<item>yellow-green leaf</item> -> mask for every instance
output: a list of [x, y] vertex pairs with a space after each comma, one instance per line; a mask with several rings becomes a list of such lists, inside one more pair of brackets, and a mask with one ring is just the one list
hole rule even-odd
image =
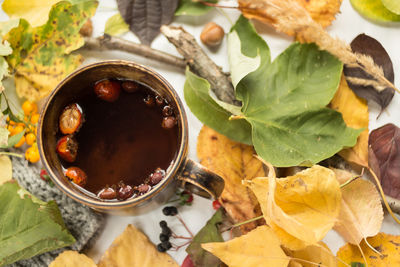
[[49, 15], [49, 19], [45, 25], [38, 27], [32, 28], [26, 20], [21, 19], [18, 27], [11, 30], [6, 37], [13, 49], [13, 53], [6, 58], [15, 75], [16, 90], [19, 96], [32, 100], [37, 100], [47, 95], [66, 75], [74, 70], [83, 60], [82, 56], [70, 53], [83, 45], [84, 41], [79, 32], [80, 28], [86, 22], [88, 18], [94, 15], [98, 2], [93, 0], [88, 0], [72, 4], [68, 2], [61, 2], [54, 5]]
[[386, 8], [383, 4], [381, 0], [350, 0], [351, 3], [355, 10], [365, 17], [374, 21], [381, 22], [388, 22], [392, 21], [395, 22], [399, 22], [400, 20], [400, 15], [398, 15], [392, 12]]
[[129, 32], [129, 26], [124, 20], [120, 14], [119, 12], [111, 17], [106, 21], [104, 33], [111, 35], [119, 35], [127, 32], [128, 30]]
[[48, 18], [48, 14], [53, 4], [58, 2], [61, 0], [5, 0], [2, 5], [4, 12], [12, 18], [23, 18], [29, 22], [33, 26], [38, 26], [42, 25], [46, 22]]
[[7, 181], [12, 179], [12, 165], [11, 161], [9, 157], [4, 155], [0, 156], [0, 185]]

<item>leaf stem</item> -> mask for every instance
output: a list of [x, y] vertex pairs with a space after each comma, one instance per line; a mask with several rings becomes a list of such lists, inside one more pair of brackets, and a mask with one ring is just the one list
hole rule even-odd
[[340, 185], [340, 188], [342, 188], [346, 186], [351, 183], [357, 179], [362, 177], [364, 173], [364, 167], [361, 172], [362, 173], [356, 176], [354, 176], [348, 180], [344, 183]]
[[16, 157], [23, 158], [23, 154], [21, 154], [10, 152], [6, 152], [2, 151], [1, 150], [0, 155], [4, 155]]
[[263, 215], [247, 220], [246, 221], [235, 224], [230, 228], [233, 228], [238, 227], [245, 224], [253, 222], [258, 220], [263, 219]]
[[374, 172], [369, 166], [368, 168], [369, 172], [370, 172], [374, 179], [377, 185], [380, 192], [382, 198], [384, 202], [385, 206], [389, 213], [396, 222], [400, 225], [400, 221], [393, 212], [388, 203], [386, 199], [385, 194], [381, 186], [380, 182], [378, 178]]
[[234, 120], [245, 119], [245, 117], [242, 113], [242, 115], [233, 115], [229, 117], [229, 120]]
[[178, 219], [182, 224], [188, 233], [189, 233], [192, 239], [194, 236], [193, 234], [187, 226], [186, 224], [183, 220], [179, 214], [175, 216], [178, 218]]

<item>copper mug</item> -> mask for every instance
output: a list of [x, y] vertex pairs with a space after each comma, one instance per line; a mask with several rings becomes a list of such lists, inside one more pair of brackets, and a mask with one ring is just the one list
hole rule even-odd
[[[147, 67], [129, 61], [113, 60], [94, 63], [77, 70], [61, 81], [49, 96], [43, 107], [38, 125], [38, 148], [44, 166], [55, 185], [68, 196], [75, 200], [96, 210], [112, 214], [127, 215], [141, 213], [163, 204], [172, 196], [178, 185], [194, 193], [207, 198], [217, 198], [222, 192], [224, 185], [223, 179], [187, 157], [188, 151], [188, 124], [186, 114], [181, 101], [172, 86], [160, 75]], [[61, 163], [56, 152], [56, 136], [58, 129], [58, 119], [64, 107], [69, 104], [76, 101], [78, 95], [82, 95], [87, 88], [91, 88], [95, 82], [107, 78], [118, 78], [134, 80], [147, 85], [169, 101], [176, 111], [179, 129], [179, 146], [177, 154], [165, 178], [149, 192], [141, 196], [123, 201], [105, 201], [85, 193], [82, 189], [69, 181], [64, 175]]]

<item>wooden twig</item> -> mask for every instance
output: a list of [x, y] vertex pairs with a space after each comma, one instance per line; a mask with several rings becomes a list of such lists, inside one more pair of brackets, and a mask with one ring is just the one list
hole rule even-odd
[[221, 67], [217, 66], [208, 56], [203, 50], [192, 35], [187, 32], [181, 27], [177, 27], [165, 25], [161, 27], [161, 31], [166, 37], [176, 48], [178, 52], [182, 55], [189, 66], [191, 71], [203, 78], [207, 79], [210, 84], [211, 88], [217, 97], [219, 99], [227, 103], [239, 105], [240, 102], [235, 99], [234, 88], [230, 79], [230, 75], [222, 71]]
[[175, 66], [183, 70], [185, 69], [186, 63], [184, 59], [175, 56], [164, 52], [159, 50], [153, 49], [149, 46], [125, 40], [121, 38], [112, 36], [105, 34], [106, 35], [95, 38], [91, 37], [85, 37], [85, 44], [83, 48], [100, 51], [105, 50], [119, 50], [135, 54], [151, 59], [171, 65]]

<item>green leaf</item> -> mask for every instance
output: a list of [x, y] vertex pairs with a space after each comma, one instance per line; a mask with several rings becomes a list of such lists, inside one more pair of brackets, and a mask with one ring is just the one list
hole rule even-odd
[[204, 79], [197, 76], [187, 69], [186, 72], [186, 81], [184, 87], [184, 96], [187, 104], [194, 115], [203, 123], [231, 139], [240, 142], [247, 144], [251, 144], [251, 129], [249, 124], [244, 120], [229, 120], [232, 114], [217, 104], [214, 99], [210, 95], [210, 85], [207, 80]]
[[129, 31], [129, 26], [124, 20], [120, 14], [119, 12], [111, 17], [106, 21], [104, 33], [115, 36], [116, 35], [120, 35]]
[[232, 28], [228, 36], [228, 56], [231, 74], [232, 82], [235, 88], [242, 78], [259, 68], [264, 68], [269, 66], [271, 60], [269, 48], [263, 38], [258, 35], [254, 27], [247, 19], [242, 16], [241, 15], [236, 23]]
[[219, 209], [199, 232], [196, 234], [191, 243], [187, 248], [186, 251], [189, 254], [194, 266], [220, 267], [221, 261], [217, 257], [203, 249], [201, 246], [202, 243], [215, 242], [222, 242], [224, 241], [218, 228], [218, 225], [222, 223], [224, 219], [223, 213], [222, 209]]
[[8, 141], [9, 131], [4, 127], [0, 127], [0, 147], [3, 147], [8, 145]]
[[13, 53], [6, 58], [15, 75], [15, 80], [17, 93], [21, 97], [25, 97], [31, 100], [37, 100], [48, 95], [66, 75], [74, 70], [82, 62], [83, 58], [79, 55], [69, 54], [83, 45], [84, 41], [79, 31], [82, 26], [95, 12], [98, 4], [97, 1], [80, 1], [74, 4], [64, 1], [54, 5], [49, 14], [49, 18], [46, 24], [38, 27], [32, 28], [26, 20], [21, 19], [18, 27], [11, 30], [6, 37], [13, 49]]
[[8, 182], [0, 186], [0, 224], [1, 228], [0, 235], [0, 266], [6, 265], [22, 259], [27, 259], [39, 254], [73, 244], [75, 241], [74, 237], [69, 233], [64, 224], [59, 210], [56, 203], [52, 201], [46, 203], [29, 194], [26, 190], [22, 189], [15, 181]]
[[398, 0], [382, 0], [383, 5], [389, 10], [394, 13], [398, 15], [400, 15], [400, 1]]
[[[210, 11], [213, 7], [205, 5], [197, 1], [193, 0], [180, 0], [179, 6], [175, 12], [176, 17], [177, 16], [185, 15], [194, 16], [199, 16], [205, 14]], [[219, 1], [217, 0], [205, 0], [205, 2], [216, 3]]]
[[371, 20], [379, 22], [399, 22], [400, 20], [400, 15], [394, 13], [387, 9], [384, 5], [381, 0], [350, 0], [351, 3], [354, 9], [362, 15]]
[[10, 148], [12, 147], [19, 142], [24, 134], [25, 134], [25, 130], [23, 130], [23, 131], [8, 138], [8, 144], [5, 146], [0, 146], [0, 148]]
[[287, 49], [270, 65], [266, 69], [261, 66], [257, 71], [247, 75], [239, 84], [236, 91], [240, 92], [244, 104], [242, 111], [246, 119], [252, 126], [252, 140], [258, 155], [275, 166], [280, 167], [315, 164], [333, 155], [345, 147], [350, 147], [355, 145], [358, 136], [363, 129], [355, 130], [346, 126], [340, 113], [325, 107], [333, 97], [338, 87], [342, 71], [342, 64], [334, 57], [326, 52], [318, 50], [317, 46], [313, 44], [303, 44], [295, 43]]

